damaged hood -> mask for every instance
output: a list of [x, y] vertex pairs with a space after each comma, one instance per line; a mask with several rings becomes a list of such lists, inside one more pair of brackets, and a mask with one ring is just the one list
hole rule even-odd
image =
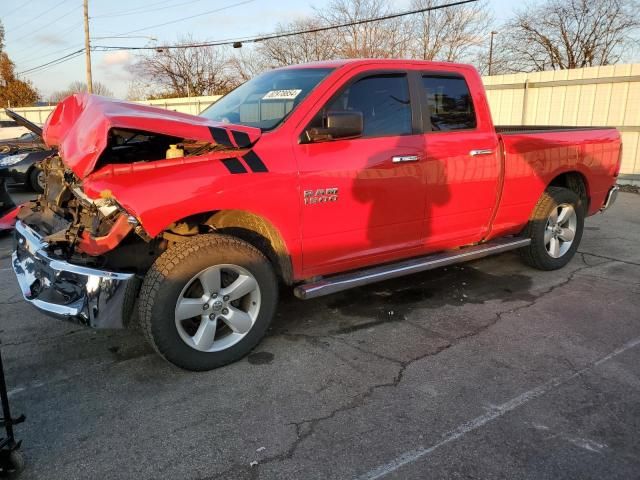
[[114, 128], [135, 130], [215, 143], [231, 148], [248, 148], [256, 142], [262, 133], [258, 128], [216, 122], [205, 118], [149, 106], [115, 100], [99, 96], [86, 94], [73, 94], [58, 104], [45, 123], [43, 130], [44, 141], [50, 147], [57, 147], [64, 162], [80, 178], [84, 178], [92, 172], [100, 156], [107, 146], [110, 130]]
[[42, 137], [42, 128], [13, 111], [9, 109], [4, 109], [7, 116], [16, 122], [17, 124], [26, 128], [37, 135], [37, 136]]

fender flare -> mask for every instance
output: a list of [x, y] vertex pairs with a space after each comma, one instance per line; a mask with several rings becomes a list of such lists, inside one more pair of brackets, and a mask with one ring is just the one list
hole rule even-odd
[[286, 243], [278, 229], [269, 221], [263, 217], [245, 210], [222, 210], [212, 214], [204, 223], [223, 234], [229, 234], [248, 242], [265, 254], [276, 268], [278, 274], [283, 280], [285, 284], [289, 285], [293, 284], [293, 268], [290, 253]]

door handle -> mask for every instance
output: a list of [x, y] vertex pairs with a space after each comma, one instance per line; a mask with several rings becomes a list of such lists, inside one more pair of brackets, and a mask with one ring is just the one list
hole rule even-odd
[[486, 155], [491, 155], [495, 152], [491, 149], [480, 149], [476, 150], [470, 150], [469, 155], [473, 157], [477, 156]]
[[403, 155], [399, 156], [393, 156], [392, 159], [392, 163], [394, 163], [415, 162], [419, 160], [419, 156], [417, 155]]

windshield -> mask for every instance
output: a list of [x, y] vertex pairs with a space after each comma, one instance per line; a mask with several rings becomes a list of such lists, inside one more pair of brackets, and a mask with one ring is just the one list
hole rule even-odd
[[330, 73], [333, 69], [323, 68], [297, 68], [293, 69], [274, 70], [264, 73], [245, 83], [222, 98], [200, 114], [211, 120], [260, 128], [265, 131], [275, 128], [307, 95], [314, 87]]

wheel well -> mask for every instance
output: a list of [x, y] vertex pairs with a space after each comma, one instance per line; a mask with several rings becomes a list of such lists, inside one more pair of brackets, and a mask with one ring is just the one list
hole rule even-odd
[[293, 269], [287, 247], [278, 230], [267, 220], [250, 212], [238, 210], [223, 210], [199, 214], [182, 220], [173, 224], [170, 231], [176, 234], [187, 236], [208, 231], [212, 228], [218, 233], [230, 235], [245, 241], [261, 251], [270, 261], [274, 267], [277, 275], [288, 285], [293, 284]]
[[571, 172], [566, 172], [559, 175], [550, 182], [549, 186], [563, 187], [573, 191], [579, 196], [585, 205], [585, 210], [589, 208], [590, 199], [587, 180], [580, 172], [575, 171]]

